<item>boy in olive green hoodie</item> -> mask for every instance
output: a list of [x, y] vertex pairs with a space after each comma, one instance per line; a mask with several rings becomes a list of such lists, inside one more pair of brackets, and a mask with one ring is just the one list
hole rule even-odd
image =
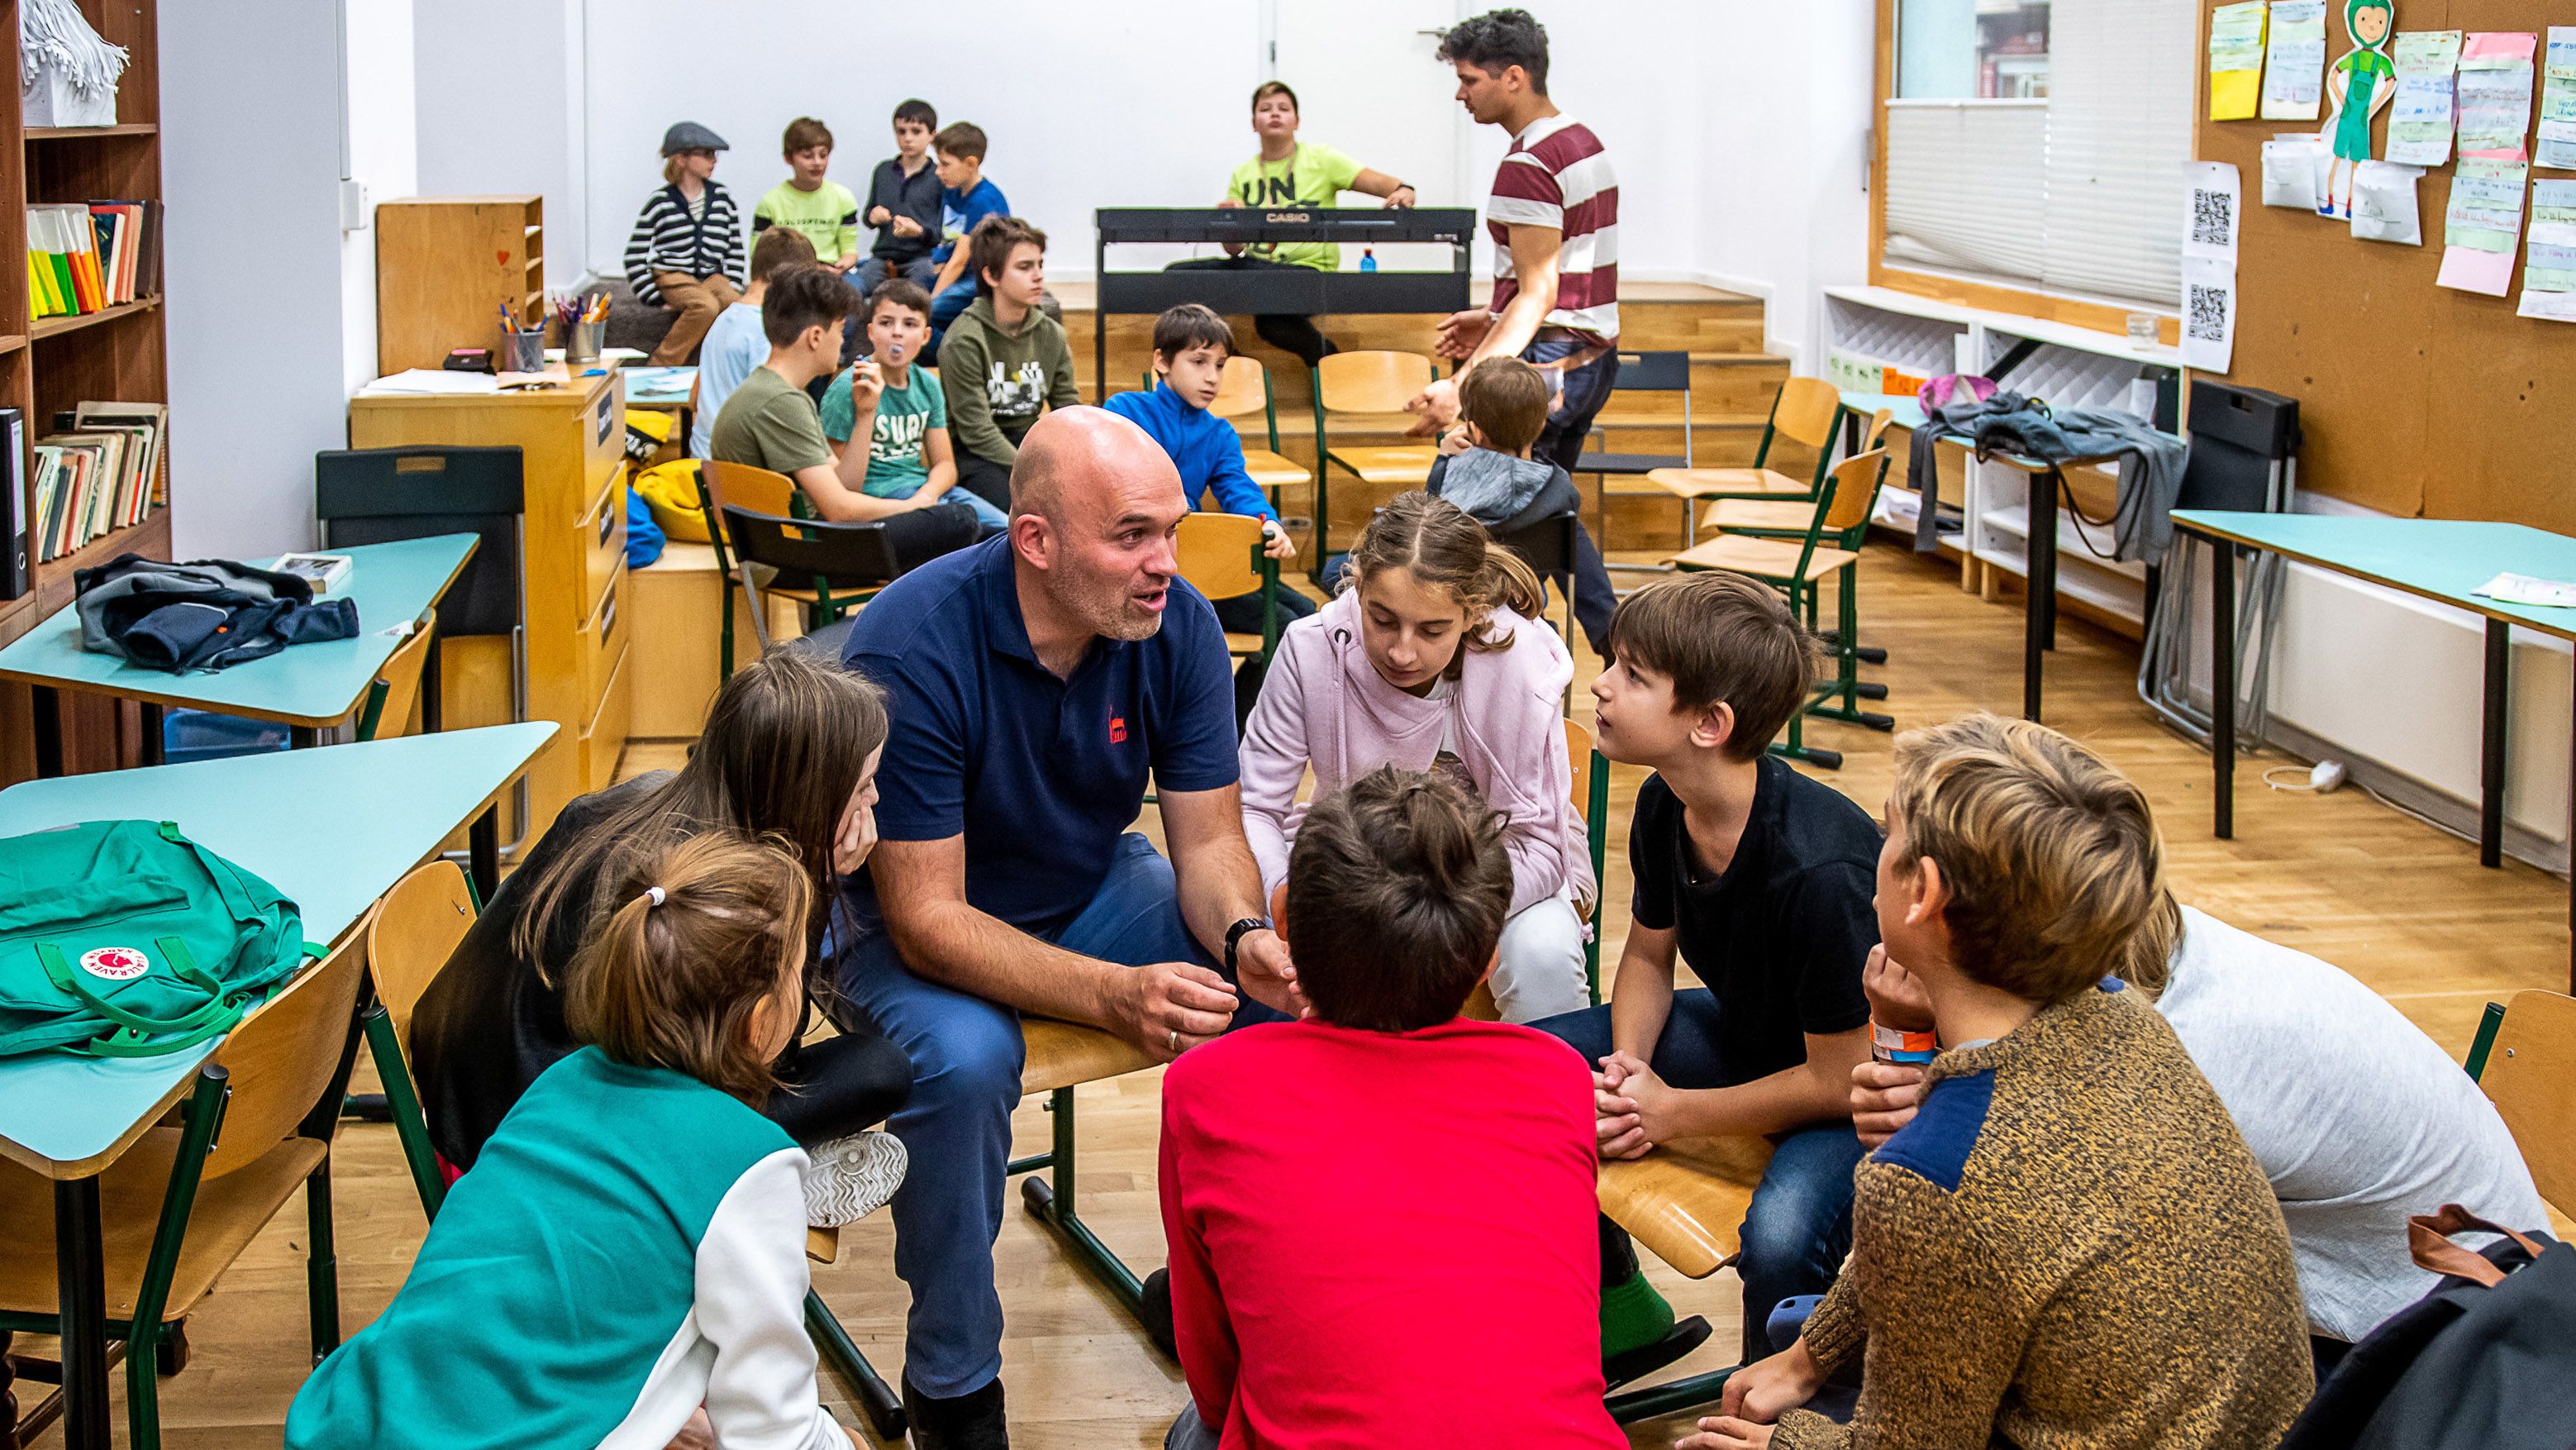
[[998, 216], [981, 222], [967, 241], [980, 295], [946, 331], [937, 356], [957, 456], [959, 484], [1010, 513], [1010, 476], [1019, 442], [1045, 408], [1065, 408], [1079, 403], [1068, 342], [1061, 324], [1041, 310], [1045, 234], [1016, 217]]

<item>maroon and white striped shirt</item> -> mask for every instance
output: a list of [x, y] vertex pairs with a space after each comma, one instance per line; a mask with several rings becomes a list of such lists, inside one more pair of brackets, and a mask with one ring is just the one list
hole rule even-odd
[[1516, 224], [1561, 230], [1557, 296], [1544, 325], [1564, 328], [1586, 342], [1614, 346], [1620, 333], [1617, 306], [1617, 181], [1604, 147], [1590, 129], [1564, 114], [1538, 120], [1517, 136], [1499, 168], [1487, 206], [1487, 224], [1497, 252], [1490, 310], [1498, 315], [1518, 291], [1506, 228]]

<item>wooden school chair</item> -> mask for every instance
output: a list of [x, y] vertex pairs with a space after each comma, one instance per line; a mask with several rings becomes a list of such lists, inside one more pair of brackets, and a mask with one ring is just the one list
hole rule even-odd
[[1282, 488], [1307, 485], [1315, 475], [1281, 454], [1273, 392], [1265, 366], [1256, 358], [1232, 354], [1223, 369], [1219, 391], [1208, 411], [1227, 420], [1239, 419], [1258, 409], [1263, 417], [1267, 448], [1244, 448], [1244, 467], [1252, 481], [1266, 492], [1274, 509], [1279, 509]]
[[[1687, 502], [1721, 499], [1769, 499], [1814, 500], [1819, 496], [1831, 462], [1833, 433], [1841, 412], [1840, 394], [1831, 384], [1820, 379], [1792, 377], [1777, 392], [1751, 467], [1656, 469], [1647, 478]], [[1811, 475], [1801, 480], [1769, 467], [1774, 443], [1782, 438], [1814, 450], [1816, 459]], [[1696, 543], [1697, 519], [1686, 511], [1686, 547]]]
[[1279, 562], [1263, 553], [1262, 520], [1248, 516], [1195, 511], [1181, 518], [1175, 542], [1179, 574], [1212, 601], [1260, 593], [1263, 603], [1263, 627], [1258, 633], [1229, 632], [1224, 636], [1230, 657], [1253, 658], [1266, 663], [1275, 651], [1280, 629], [1278, 616]]
[[[1388, 446], [1334, 446], [1329, 439], [1329, 426], [1338, 418], [1346, 428], [1369, 427], [1382, 430], [1411, 423], [1404, 406], [1435, 380], [1432, 360], [1417, 354], [1388, 351], [1339, 352], [1321, 359], [1312, 373], [1316, 469], [1316, 550], [1312, 565], [1319, 581], [1332, 553], [1329, 477], [1335, 465], [1367, 484], [1408, 489], [1424, 485], [1436, 456], [1436, 446], [1429, 443]], [[1396, 415], [1401, 423], [1389, 423], [1388, 414]]]
[[[1619, 351], [1619, 367], [1610, 400], [1615, 403], [1622, 394], [1648, 394], [1679, 397], [1682, 450], [1677, 454], [1612, 451], [1607, 429], [1597, 421], [1587, 441], [1593, 450], [1579, 454], [1574, 472], [1593, 474], [1598, 481], [1603, 542], [1606, 548], [1608, 533], [1607, 499], [1614, 496], [1662, 496], [1668, 491], [1661, 487], [1613, 486], [1612, 479], [1646, 479], [1650, 485], [1659, 470], [1692, 470], [1696, 464], [1689, 353], [1683, 350]], [[1652, 416], [1653, 425], [1662, 425], [1668, 418], [1660, 413]], [[1645, 419], [1622, 419], [1625, 425], [1633, 428]]]
[[[1840, 752], [1804, 746], [1800, 722], [1810, 713], [1882, 730], [1893, 729], [1892, 717], [1859, 710], [1857, 588], [1858, 552], [1886, 469], [1887, 455], [1883, 446], [1845, 460], [1828, 474], [1805, 534], [1794, 540], [1727, 534], [1672, 556], [1670, 562], [1684, 570], [1727, 570], [1760, 579], [1782, 590], [1793, 613], [1812, 624], [1816, 596], [1825, 577], [1840, 575], [1835, 676], [1812, 689], [1807, 706], [1790, 717], [1786, 741], [1770, 745], [1772, 752], [1834, 770], [1841, 764]], [[1840, 695], [1842, 704], [1824, 705]]]
[[[1600, 1211], [1647, 1249], [1686, 1277], [1702, 1280], [1730, 1262], [1739, 1250], [1739, 1230], [1773, 1148], [1764, 1137], [1681, 1139], [1658, 1145], [1642, 1159], [1602, 1163], [1596, 1188]], [[1717, 1399], [1735, 1366], [1609, 1397], [1607, 1405], [1614, 1419], [1623, 1424], [1665, 1415]]]
[[[2469, 1075], [2481, 1085], [2514, 1137], [2542, 1197], [2562, 1212], [2576, 1215], [2576, 998], [2534, 988], [2515, 994], [2508, 1004], [2488, 1004], [2466, 1065]], [[2520, 1228], [2548, 1227], [2544, 1225], [2507, 1225]]]
[[[719, 592], [720, 624], [720, 682], [731, 677], [734, 655], [734, 625], [733, 588], [739, 577], [739, 566], [723, 530], [722, 509], [726, 503], [776, 517], [794, 517], [800, 496], [794, 481], [783, 474], [747, 465], [708, 460], [700, 464], [700, 508], [720, 579], [726, 582]], [[765, 621], [755, 626], [765, 629]]]
[[409, 1061], [409, 1034], [414, 1008], [470, 929], [478, 913], [467, 875], [452, 862], [435, 859], [408, 872], [381, 900], [367, 929], [367, 961], [376, 999], [361, 1020], [365, 1036], [414, 1185], [427, 1216], [434, 1218], [446, 1191]]
[[[1588, 848], [1597, 890], [1586, 924], [1589, 929], [1585, 949], [1587, 985], [1591, 1003], [1596, 1006], [1602, 1002], [1599, 935], [1605, 890], [1602, 881], [1605, 861], [1609, 779], [1608, 762], [1596, 750], [1591, 731], [1574, 718], [1563, 721], [1569, 760], [1569, 795], [1579, 818], [1586, 826]], [[1479, 983], [1460, 1015], [1476, 1020], [1499, 1021], [1499, 1013], [1488, 985]]]
[[[771, 515], [727, 503], [720, 505], [726, 540], [734, 551], [737, 579], [748, 602], [756, 635], [764, 651], [772, 645], [767, 601], [786, 598], [803, 605], [807, 630], [837, 621], [870, 599], [900, 571], [884, 521], [836, 522]], [[770, 582], [760, 582], [764, 568], [770, 572]]]
[[[198, 1072], [175, 1127], [155, 1127], [101, 1176], [104, 1274], [111, 1336], [124, 1339], [130, 1445], [142, 1450], [159, 1446], [157, 1374], [177, 1372], [185, 1356], [179, 1325], [300, 1187], [307, 1201], [307, 1284], [312, 1363], [336, 1348], [340, 1340], [330, 1184], [330, 1147], [356, 1041], [351, 1031], [361, 987], [369, 911], [336, 948], [242, 1021]], [[15, 1232], [0, 1236], [0, 1331], [57, 1333], [57, 1263], [50, 1235]], [[0, 1222], [23, 1227], [51, 1221], [52, 1184], [15, 1165], [0, 1164]]]
[[410, 637], [390, 657], [371, 685], [355, 728], [355, 739], [362, 742], [408, 734], [412, 714], [420, 699], [424, 675], [437, 621], [435, 605], [421, 614]]

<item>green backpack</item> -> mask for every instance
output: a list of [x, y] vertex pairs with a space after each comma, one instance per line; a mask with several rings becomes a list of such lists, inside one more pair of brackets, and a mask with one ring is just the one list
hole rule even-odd
[[188, 840], [172, 823], [101, 821], [0, 839], [0, 1056], [54, 1049], [105, 1057], [146, 1057], [174, 1052], [228, 1031], [307, 957], [322, 953], [303, 941], [298, 908], [267, 882]]

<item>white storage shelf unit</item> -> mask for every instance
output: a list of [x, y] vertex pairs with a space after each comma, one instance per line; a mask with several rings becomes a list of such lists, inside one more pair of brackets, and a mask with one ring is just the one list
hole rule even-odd
[[[2057, 407], [2126, 408], [2131, 385], [2151, 368], [2179, 373], [2179, 350], [2167, 346], [2131, 347], [2126, 338], [2046, 320], [1945, 303], [1877, 287], [1824, 288], [1828, 351], [1928, 375], [1959, 371], [1965, 365], [1983, 374], [2025, 340], [2038, 345], [2001, 383]], [[1965, 463], [1963, 535], [1942, 540], [1987, 566], [2027, 578], [2030, 475], [1998, 463], [1979, 463], [1971, 457]], [[2058, 516], [2058, 593], [2133, 622], [2144, 623], [2144, 565], [2115, 562], [2110, 528], [2087, 525], [2062, 506]], [[1885, 490], [1877, 522], [1911, 533], [1920, 501], [1912, 492], [1893, 488]], [[2107, 482], [2116, 470], [2105, 465], [2096, 470]]]

